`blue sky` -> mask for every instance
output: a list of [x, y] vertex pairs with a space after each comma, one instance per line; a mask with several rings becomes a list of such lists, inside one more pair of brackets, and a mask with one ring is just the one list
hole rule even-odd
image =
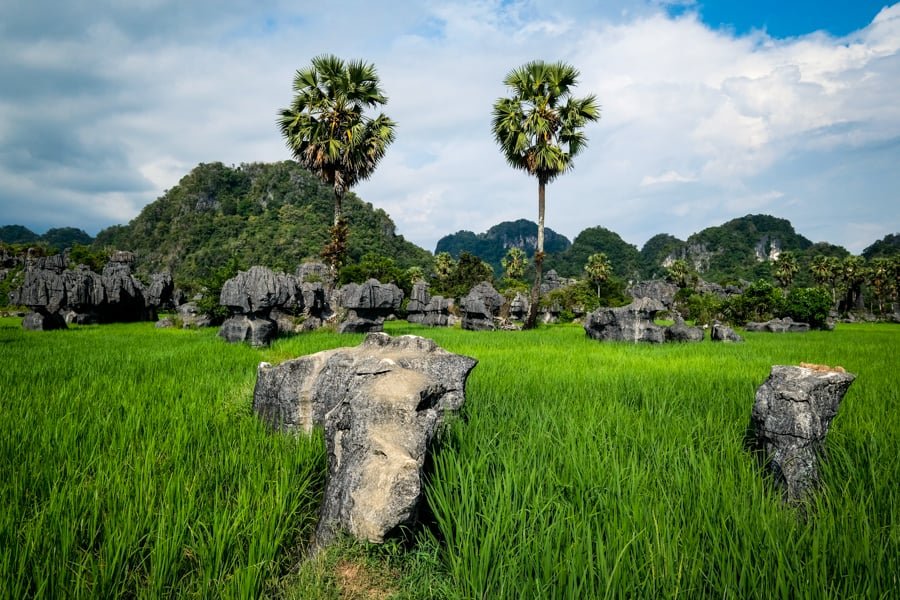
[[274, 122], [277, 111], [290, 102], [292, 73], [321, 52], [374, 62], [390, 99], [384, 111], [398, 122], [397, 138], [373, 177], [355, 188], [359, 196], [390, 213], [404, 237], [430, 250], [441, 236], [463, 229], [479, 232], [503, 220], [536, 219], [536, 183], [505, 165], [490, 134], [490, 105], [506, 92], [501, 81], [509, 70], [532, 59], [566, 60], [582, 71], [577, 94], [596, 93], [602, 106], [602, 120], [588, 128], [589, 145], [572, 170], [548, 188], [547, 225], [571, 238], [588, 226], [605, 226], [639, 247], [654, 234], [665, 232], [683, 238], [700, 229], [755, 212], [788, 218], [802, 235], [843, 245], [855, 253], [900, 226], [900, 6], [868, 2], [733, 2], [641, 0], [450, 0], [375, 2], [156, 0], [10, 0], [0, 6], [0, 224], [23, 224], [39, 232], [58, 226], [78, 226], [93, 234], [105, 226], [127, 222], [200, 162], [240, 163], [289, 159]]

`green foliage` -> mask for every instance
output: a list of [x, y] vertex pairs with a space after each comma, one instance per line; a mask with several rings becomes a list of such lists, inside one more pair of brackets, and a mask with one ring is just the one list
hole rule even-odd
[[788, 294], [784, 301], [783, 313], [795, 321], [808, 323], [813, 327], [819, 328], [824, 326], [832, 306], [832, 301], [830, 293], [821, 287], [814, 288], [793, 288]]
[[870, 260], [874, 258], [888, 258], [894, 256], [900, 255], [900, 233], [887, 234], [885, 237], [875, 242], [863, 250], [862, 255], [865, 259]]
[[724, 318], [723, 309], [725, 305], [723, 300], [716, 295], [711, 293], [698, 293], [691, 290], [680, 290], [679, 294], [683, 291], [688, 291], [686, 298], [680, 300], [678, 306], [682, 315], [686, 319], [692, 320], [698, 325], [711, 325], [714, 320], [720, 319]]
[[[201, 164], [155, 202], [148, 205], [128, 225], [109, 228], [99, 233], [94, 247], [133, 250], [138, 256], [137, 271], [143, 278], [154, 272], [168, 270], [182, 289], [198, 287], [198, 283], [235, 256], [242, 265], [263, 265], [278, 271], [293, 272], [303, 260], [318, 255], [329, 239], [329, 229], [333, 224], [333, 193], [311, 173], [293, 161], [275, 163], [253, 163], [231, 168], [220, 163]], [[353, 233], [348, 243], [347, 264], [357, 262], [369, 252], [391, 257], [404, 269], [411, 266], [430, 267], [432, 255], [396, 234], [394, 224], [386, 213], [349, 193], [344, 196], [343, 213]], [[234, 198], [235, 214], [224, 214], [221, 198]]]
[[0, 227], [0, 241], [9, 244], [29, 244], [40, 240], [40, 236], [26, 227], [21, 225], [5, 225]]
[[571, 246], [563, 252], [556, 255], [548, 256], [546, 265], [548, 269], [555, 269], [562, 277], [580, 277], [583, 273], [584, 266], [592, 254], [601, 253], [606, 255], [612, 266], [614, 275], [624, 279], [639, 279], [641, 270], [641, 255], [635, 246], [627, 243], [617, 234], [605, 228], [597, 226], [585, 229], [576, 237]]
[[775, 278], [784, 289], [790, 288], [796, 275], [800, 269], [796, 256], [788, 250], [779, 254], [778, 258], [774, 261], [773, 268], [773, 274]]
[[699, 280], [699, 276], [695, 269], [684, 259], [678, 259], [673, 261], [671, 265], [666, 270], [666, 280], [674, 284], [683, 289], [691, 289], [695, 287]]
[[86, 266], [91, 270], [97, 273], [101, 273], [109, 258], [108, 252], [97, 250], [91, 246], [76, 243], [70, 247], [68, 255], [68, 260], [70, 268], [81, 264]]
[[394, 283], [404, 291], [405, 297], [409, 297], [413, 281], [406, 270], [400, 269], [392, 258], [369, 253], [358, 263], [347, 266], [340, 270], [339, 285], [353, 282], [360, 284], [370, 279], [376, 279], [382, 283]]
[[502, 260], [501, 258], [501, 265], [504, 271], [504, 276], [508, 279], [520, 279], [524, 276], [527, 264], [527, 259], [525, 251], [517, 247], [510, 247]]
[[234, 277], [244, 268], [237, 257], [232, 257], [224, 265], [216, 269], [207, 277], [201, 281], [199, 291], [202, 295], [201, 299], [196, 302], [200, 311], [209, 316], [213, 323], [221, 323], [229, 314], [227, 307], [220, 305], [219, 301], [222, 288], [225, 282]]
[[[468, 294], [472, 287], [483, 281], [493, 282], [494, 275], [492, 268], [478, 257], [467, 252], [463, 252], [456, 263], [452, 263], [452, 269], [443, 279], [436, 275], [431, 287], [431, 295], [440, 295], [451, 298], [460, 298]], [[440, 254], [436, 259], [436, 264], [440, 260], [442, 269], [446, 267], [445, 260]]]
[[746, 288], [743, 294], [730, 297], [726, 302], [722, 310], [727, 319], [731, 322], [738, 324], [749, 322], [763, 322], [783, 314], [784, 299], [780, 290], [765, 280], [759, 280]]
[[11, 305], [9, 293], [18, 289], [24, 282], [24, 269], [21, 264], [9, 269], [4, 272], [0, 271], [0, 307], [7, 307]]
[[648, 240], [640, 250], [640, 255], [642, 263], [642, 277], [649, 279], [658, 278], [665, 275], [665, 271], [663, 266], [665, 259], [674, 254], [682, 252], [685, 247], [685, 242], [669, 234], [656, 234]]
[[[476, 255], [491, 264], [496, 274], [503, 274], [504, 269], [502, 261], [509, 249], [515, 248], [523, 250], [528, 259], [533, 258], [536, 246], [537, 234], [537, 224], [529, 220], [520, 219], [512, 222], [503, 222], [493, 226], [487, 232], [476, 234], [469, 231], [460, 231], [443, 237], [437, 242], [435, 253], [447, 252], [453, 257], [457, 257], [464, 251]], [[544, 252], [550, 255], [564, 251], [572, 244], [567, 238], [545, 227]]]

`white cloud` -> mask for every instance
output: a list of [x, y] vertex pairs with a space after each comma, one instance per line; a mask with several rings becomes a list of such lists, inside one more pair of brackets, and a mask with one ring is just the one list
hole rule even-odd
[[[132, 11], [72, 9], [51, 26], [71, 29], [27, 36], [24, 11], [0, 13], [17, 35], [0, 38], [0, 69], [21, 85], [0, 91], [0, 222], [18, 222], [26, 212], [12, 204], [40, 196], [28, 225], [100, 227], [127, 220], [199, 162], [235, 163], [289, 158], [275, 126], [275, 112], [290, 101], [292, 72], [323, 51], [375, 62], [390, 100], [384, 111], [399, 123], [397, 140], [373, 177], [355, 190], [361, 197], [391, 213], [401, 234], [431, 250], [439, 237], [463, 228], [480, 232], [503, 219], [536, 218], [536, 182], [505, 164], [490, 135], [490, 105], [505, 92], [501, 81], [509, 70], [531, 59], [568, 60], [582, 71], [578, 94], [596, 93], [602, 106], [602, 120], [588, 129], [589, 145], [572, 170], [549, 187], [547, 225], [572, 238], [585, 227], [602, 224], [638, 246], [659, 231], [682, 236], [753, 210], [790, 218], [800, 233], [843, 244], [856, 251], [884, 234], [900, 230], [895, 167], [900, 151], [900, 4], [882, 10], [869, 27], [839, 39], [820, 34], [779, 41], [759, 32], [739, 37], [707, 28], [689, 11], [675, 19], [645, 2], [623, 2], [600, 11], [594, 2], [527, 0], [512, 2], [470, 0], [434, 3], [403, 2], [386, 11], [369, 3], [254, 5], [211, 13], [207, 3], [190, 4], [177, 19], [166, 2], [151, 2]], [[875, 223], [875, 228], [852, 228], [851, 222]]]

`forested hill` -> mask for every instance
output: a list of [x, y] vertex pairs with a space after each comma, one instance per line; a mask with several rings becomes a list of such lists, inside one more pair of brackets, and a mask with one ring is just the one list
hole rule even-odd
[[[127, 225], [111, 227], [100, 232], [95, 241], [96, 246], [131, 250], [138, 255], [140, 274], [169, 269], [179, 284], [187, 285], [205, 277], [235, 257], [242, 268], [257, 264], [292, 272], [303, 260], [317, 257], [328, 238], [333, 216], [333, 193], [315, 177], [292, 160], [272, 164], [254, 163], [231, 167], [218, 163], [200, 164], [157, 200], [147, 206]], [[393, 258], [400, 268], [416, 265], [424, 267], [430, 264], [430, 253], [396, 234], [394, 223], [386, 213], [349, 193], [344, 197], [343, 212], [350, 225], [349, 258], [353, 262], [370, 252]]]
[[[502, 273], [501, 260], [506, 254], [509, 248], [515, 247], [524, 250], [529, 258], [533, 257], [537, 239], [537, 224], [524, 218], [519, 220], [503, 222], [492, 227], [486, 232], [477, 234], [463, 230], [443, 237], [437, 243], [435, 253], [446, 252], [457, 259], [463, 250], [477, 256], [494, 267], [494, 271], [498, 274]], [[544, 248], [546, 253], [558, 253], [567, 249], [571, 244], [568, 239], [549, 228], [545, 228], [545, 237]]]
[[0, 227], [0, 241], [9, 244], [47, 244], [52, 250], [59, 251], [71, 247], [75, 244], [90, 245], [94, 239], [83, 230], [72, 227], [52, 228], [40, 235], [21, 225], [5, 225]]

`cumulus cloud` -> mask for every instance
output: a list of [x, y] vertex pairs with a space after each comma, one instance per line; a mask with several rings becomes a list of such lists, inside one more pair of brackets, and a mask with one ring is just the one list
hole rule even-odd
[[672, 2], [623, 1], [615, 4], [568, 0], [396, 2], [390, 8], [359, 1], [336, 3], [234, 2], [224, 11], [218, 3], [144, 0], [124, 8], [113, 2], [44, 3], [36, 0], [0, 6], [0, 76], [17, 84], [0, 89], [0, 221], [41, 228], [73, 224], [91, 230], [128, 220], [199, 162], [241, 163], [289, 158], [275, 126], [275, 112], [290, 101], [292, 72], [325, 52], [375, 62], [390, 100], [385, 111], [398, 122], [398, 139], [373, 177], [355, 190], [363, 198], [387, 211], [407, 238], [431, 250], [440, 236], [462, 229], [481, 231], [504, 219], [536, 218], [537, 182], [506, 165], [490, 135], [490, 105], [506, 91], [501, 83], [508, 70], [535, 58], [570, 61], [582, 71], [577, 94], [596, 93], [602, 106], [602, 120], [588, 129], [589, 145], [572, 170], [549, 187], [547, 225], [571, 238], [585, 227], [602, 224], [639, 246], [655, 233], [687, 234], [750, 212], [767, 212], [790, 219], [802, 234], [843, 244], [855, 251], [900, 227], [895, 190], [900, 189], [900, 4], [883, 9], [869, 26], [840, 39], [820, 33], [780, 41], [760, 32], [740, 36], [706, 27], [686, 1], [676, 18], [664, 9]]

